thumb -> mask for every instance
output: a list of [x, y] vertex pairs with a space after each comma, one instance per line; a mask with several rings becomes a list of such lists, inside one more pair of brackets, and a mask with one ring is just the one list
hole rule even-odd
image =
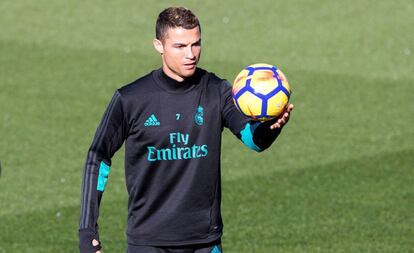
[[[98, 240], [94, 239], [92, 240], [92, 244], [94, 247], [99, 245], [100, 244]], [[94, 253], [101, 253], [101, 251], [99, 250]]]

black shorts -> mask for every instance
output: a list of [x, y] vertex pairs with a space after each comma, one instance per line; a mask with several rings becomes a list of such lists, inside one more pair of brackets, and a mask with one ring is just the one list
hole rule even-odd
[[201, 244], [185, 246], [171, 246], [173, 247], [165, 246], [143, 246], [128, 244], [127, 253], [222, 253], [222, 247], [220, 241], [214, 241], [216, 242], [205, 244]]

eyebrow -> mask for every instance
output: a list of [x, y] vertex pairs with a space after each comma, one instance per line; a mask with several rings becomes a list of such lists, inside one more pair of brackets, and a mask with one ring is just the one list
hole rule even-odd
[[179, 43], [175, 43], [172, 45], [177, 46], [183, 46], [192, 45], [201, 44], [201, 37], [200, 39], [193, 43], [188, 44], [177, 42]]

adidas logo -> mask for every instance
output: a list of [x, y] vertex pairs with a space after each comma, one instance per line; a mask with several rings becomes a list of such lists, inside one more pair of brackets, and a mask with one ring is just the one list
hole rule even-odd
[[145, 121], [144, 125], [145, 127], [154, 126], [160, 126], [160, 123], [157, 118], [156, 118], [154, 114], [153, 114]]

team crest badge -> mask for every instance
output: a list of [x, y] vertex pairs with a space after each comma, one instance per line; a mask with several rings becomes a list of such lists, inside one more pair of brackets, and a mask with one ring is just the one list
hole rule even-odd
[[204, 111], [203, 113], [203, 108], [202, 106], [198, 106], [197, 111], [195, 115], [195, 122], [196, 124], [201, 126], [202, 124], [203, 126], [204, 121], [203, 117]]

